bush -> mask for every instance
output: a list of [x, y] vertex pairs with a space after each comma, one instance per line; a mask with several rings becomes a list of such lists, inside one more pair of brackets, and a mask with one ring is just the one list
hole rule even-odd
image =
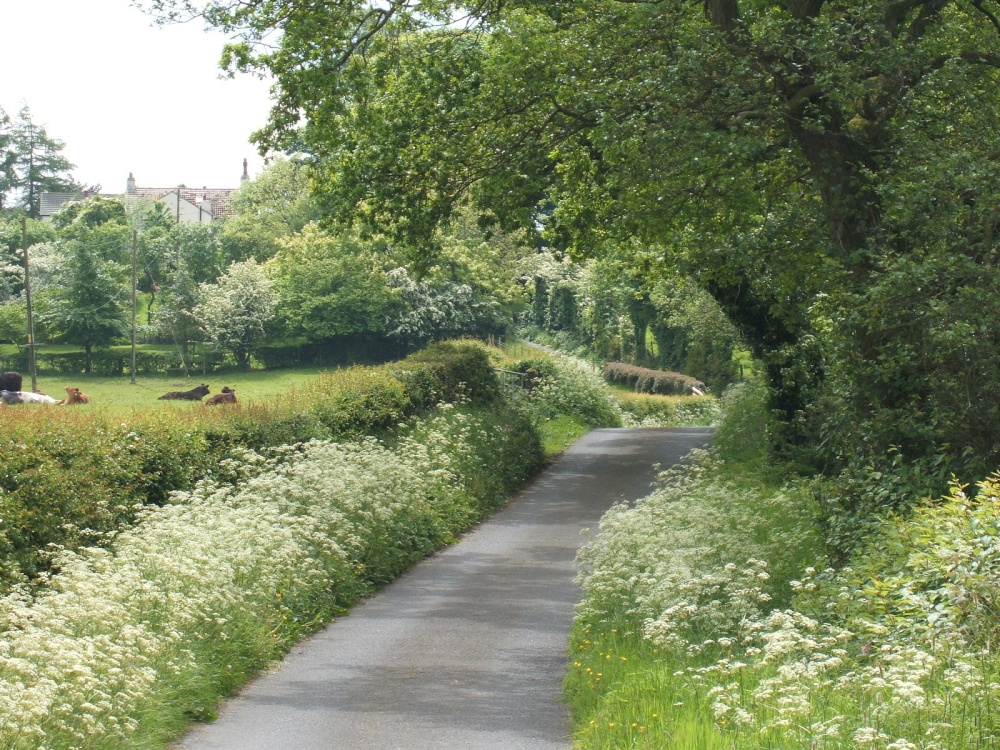
[[[471, 342], [442, 342], [433, 344], [404, 360], [404, 368], [396, 368], [395, 373], [407, 384], [412, 380], [414, 393], [425, 399], [422, 406], [438, 400], [450, 402], [470, 397], [476, 403], [488, 403], [501, 396], [500, 382], [487, 353], [481, 345]], [[428, 391], [428, 373], [440, 392]], [[426, 374], [419, 374], [421, 370]]]
[[727, 461], [761, 465], [768, 459], [768, 441], [763, 438], [768, 431], [767, 393], [762, 383], [755, 381], [748, 381], [729, 387], [723, 395], [721, 408], [722, 416], [714, 438], [714, 444], [721, 458]]
[[595, 369], [586, 362], [567, 356], [561, 356], [555, 359], [539, 358], [519, 360], [511, 363], [510, 369], [522, 372], [533, 370], [535, 374], [526, 383], [529, 401], [538, 416], [543, 419], [550, 419], [563, 415], [573, 415], [591, 427], [622, 427], [623, 417], [621, 407], [611, 395]]
[[621, 393], [615, 395], [621, 405], [625, 419], [625, 426], [635, 427], [709, 426], [716, 423], [720, 415], [720, 401], [712, 396], [661, 396], [657, 395]]

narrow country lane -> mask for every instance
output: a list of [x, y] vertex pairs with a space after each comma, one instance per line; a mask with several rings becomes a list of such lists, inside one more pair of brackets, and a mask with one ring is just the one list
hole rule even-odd
[[595, 532], [602, 513], [615, 502], [647, 495], [658, 464], [666, 468], [711, 437], [708, 428], [674, 429], [598, 429], [578, 441], [524, 490], [507, 508], [445, 550], [424, 561], [379, 593], [292, 650], [276, 671], [259, 679], [223, 706], [216, 723], [196, 727], [176, 748], [186, 750], [562, 750], [571, 747], [568, 712], [561, 699], [568, 636], [578, 595], [574, 559], [588, 528]]

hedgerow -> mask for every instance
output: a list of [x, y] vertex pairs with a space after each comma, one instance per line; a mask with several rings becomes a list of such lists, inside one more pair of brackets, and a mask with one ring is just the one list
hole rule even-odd
[[382, 433], [439, 402], [463, 398], [480, 405], [502, 397], [498, 382], [484, 348], [470, 343], [441, 343], [398, 363], [376, 367], [357, 367], [321, 376], [307, 390], [286, 394], [269, 404], [240, 405], [224, 412], [179, 412], [165, 422], [162, 414], [137, 413], [126, 419], [89, 412], [51, 409], [0, 408], [0, 590], [6, 590], [11, 584], [32, 579], [51, 567], [51, 551], [103, 544], [104, 540], [132, 522], [143, 507], [163, 503], [173, 491], [190, 489], [198, 479], [212, 475], [234, 448], [255, 450], [318, 439], [352, 438]]
[[698, 388], [704, 393], [707, 389], [705, 383], [693, 377], [671, 371], [659, 371], [620, 362], [609, 362], [604, 365], [603, 374], [604, 378], [610, 382], [623, 384], [640, 393], [665, 394], [691, 394], [693, 388]]
[[371, 437], [348, 442], [314, 441], [261, 452], [243, 450], [219, 465], [219, 477], [202, 479], [191, 491], [174, 493], [162, 506], [149, 506], [106, 547], [59, 552], [54, 561], [60, 571], [49, 586], [31, 592], [21, 587], [0, 601], [0, 749], [160, 747], [193, 719], [212, 717], [217, 701], [281, 654], [296, 641], [497, 507], [538, 466], [541, 456], [529, 413], [515, 403], [504, 409], [443, 405], [427, 419], [411, 418], [385, 442]]

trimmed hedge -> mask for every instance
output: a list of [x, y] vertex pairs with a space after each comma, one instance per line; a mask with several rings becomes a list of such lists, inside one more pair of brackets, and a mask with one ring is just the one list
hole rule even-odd
[[[252, 357], [267, 370], [313, 366], [343, 366], [355, 363], [384, 363], [409, 353], [397, 340], [377, 336], [345, 336], [322, 342], [307, 342], [261, 347]], [[55, 351], [42, 346], [36, 351], [36, 368], [39, 372], [69, 374], [86, 372], [86, 354], [82, 351]], [[136, 353], [136, 369], [139, 374], [178, 372], [184, 370], [184, 362], [178, 349], [151, 349], [139, 347]], [[96, 349], [92, 353], [92, 373], [103, 376], [116, 376], [131, 372], [131, 346], [114, 346], [109, 348]], [[200, 344], [198, 349], [188, 355], [188, 369], [197, 372], [211, 372], [227, 364], [233, 364], [231, 356], [211, 350]], [[27, 350], [0, 352], [0, 371], [27, 372], [29, 367]]]
[[226, 481], [224, 460], [236, 446], [258, 449], [321, 438], [349, 438], [382, 433], [442, 401], [466, 399], [476, 404], [489, 404], [504, 396], [485, 349], [472, 343], [446, 343], [433, 346], [401, 362], [375, 367], [356, 367], [319, 377], [311, 387], [268, 405], [238, 406], [234, 409], [179, 412], [166, 423], [162, 414], [136, 414], [128, 420], [80, 410], [0, 408], [0, 591], [49, 571], [51, 550], [101, 544], [123, 526], [129, 525], [144, 505], [162, 503], [172, 491], [190, 489], [197, 480], [210, 474]]
[[[81, 351], [47, 351], [42, 347], [36, 353], [36, 368], [38, 372], [47, 373], [73, 374], [86, 372], [86, 354]], [[103, 376], [116, 376], [131, 372], [131, 347], [114, 347], [92, 351], [92, 373]], [[139, 349], [136, 353], [136, 369], [139, 374], [161, 373], [182, 370], [184, 365], [179, 351], [149, 350]], [[189, 356], [189, 370], [206, 372], [213, 371], [224, 363], [225, 357], [222, 353], [204, 351]], [[6, 371], [28, 372], [29, 367], [27, 350], [0, 355], [0, 368]]]
[[610, 382], [624, 384], [639, 393], [678, 395], [691, 394], [693, 388], [698, 388], [704, 392], [708, 390], [704, 382], [692, 377], [671, 371], [658, 371], [619, 362], [608, 362], [603, 369], [603, 377]]

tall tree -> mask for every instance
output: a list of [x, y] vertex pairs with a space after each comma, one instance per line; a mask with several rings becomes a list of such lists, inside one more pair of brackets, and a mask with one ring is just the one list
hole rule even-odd
[[8, 207], [8, 197], [14, 190], [17, 184], [17, 178], [15, 167], [17, 153], [14, 147], [13, 128], [13, 122], [5, 110], [0, 106], [0, 211]]
[[329, 340], [335, 337], [363, 334], [385, 335], [388, 321], [395, 314], [398, 303], [397, 297], [387, 288], [385, 276], [381, 266], [385, 259], [379, 257], [370, 243], [362, 242], [347, 232], [332, 236], [322, 232], [314, 225], [309, 225], [300, 233], [284, 241], [277, 255], [268, 265], [269, 274], [275, 279], [275, 288], [279, 296], [278, 314], [288, 335], [305, 337], [313, 341]]
[[20, 111], [17, 119], [9, 128], [5, 152], [0, 159], [0, 188], [6, 188], [7, 203], [22, 206], [33, 219], [39, 216], [39, 200], [42, 192], [78, 192], [84, 188], [68, 173], [75, 167], [62, 153], [64, 146], [63, 142], [48, 135], [46, 128], [33, 122], [29, 108], [25, 106]]
[[103, 257], [96, 246], [82, 239], [73, 239], [68, 242], [65, 250], [68, 260], [64, 267], [60, 294], [51, 296], [50, 307], [43, 321], [57, 340], [82, 346], [86, 355], [86, 373], [93, 370], [93, 349], [110, 346], [116, 339], [127, 335], [129, 328], [127, 313], [128, 293], [125, 270], [121, 265]]
[[309, 189], [307, 166], [301, 160], [280, 158], [272, 161], [258, 177], [243, 184], [233, 196], [234, 215], [226, 220], [222, 228], [221, 239], [224, 250], [230, 261], [241, 261], [252, 258], [262, 263], [275, 255], [278, 250], [278, 240], [300, 231], [310, 222], [320, 219], [318, 206]]
[[198, 281], [190, 272], [184, 259], [174, 264], [167, 283], [162, 289], [163, 295], [152, 323], [160, 335], [179, 348], [185, 370], [188, 366], [192, 343], [201, 339], [202, 330], [196, 310], [200, 300]]
[[126, 270], [130, 256], [131, 228], [124, 204], [120, 201], [93, 196], [82, 201], [70, 203], [54, 217], [53, 223], [59, 238], [54, 248], [56, 257], [49, 289], [44, 291], [46, 304], [38, 317], [56, 340], [82, 346], [86, 354], [86, 371], [92, 371], [94, 349], [107, 347], [128, 333], [129, 274]]

